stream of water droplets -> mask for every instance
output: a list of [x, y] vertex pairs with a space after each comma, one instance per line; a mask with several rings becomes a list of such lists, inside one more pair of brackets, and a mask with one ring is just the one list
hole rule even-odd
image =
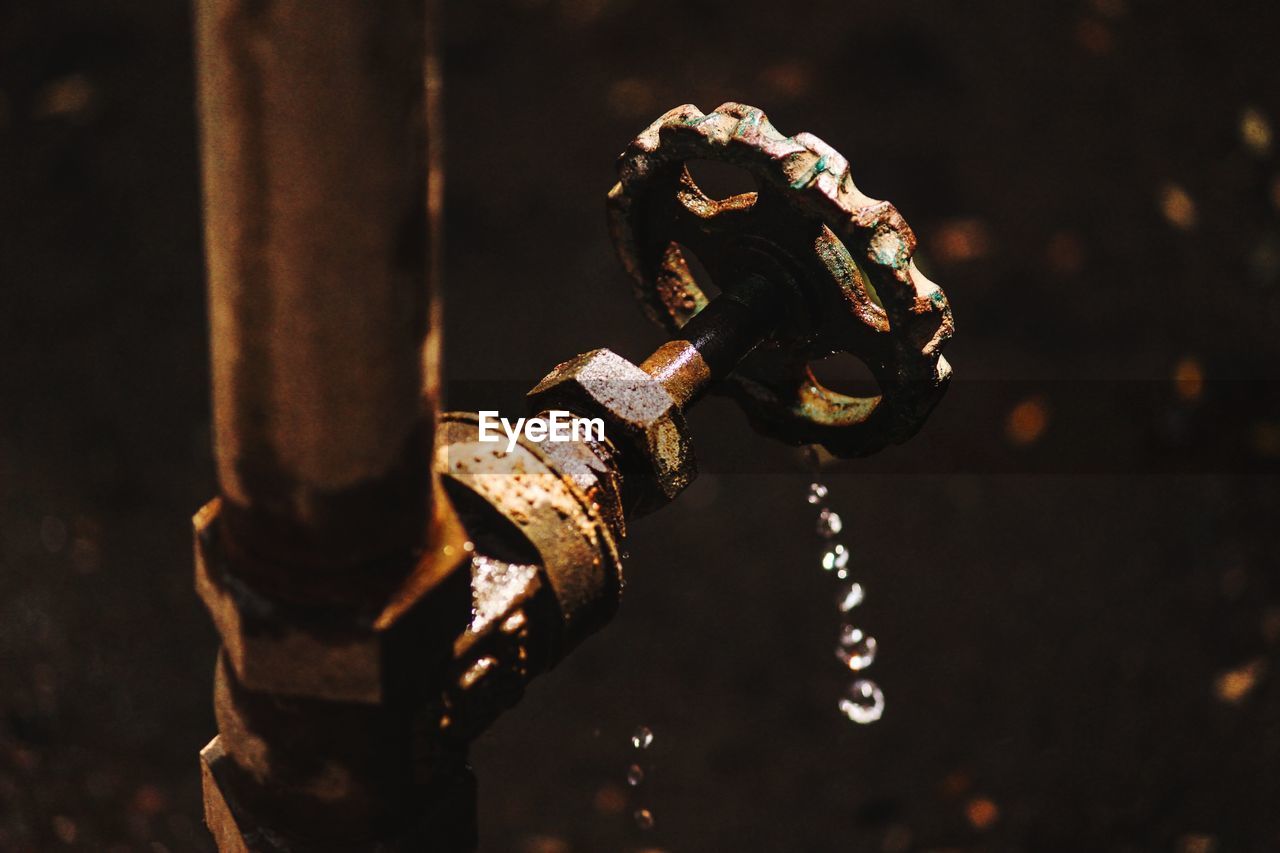
[[[876, 639], [848, 620], [849, 615], [865, 600], [865, 590], [859, 582], [845, 582], [849, 577], [850, 551], [843, 543], [835, 540], [845, 529], [844, 521], [838, 512], [828, 504], [829, 486], [815, 479], [809, 486], [806, 498], [808, 504], [819, 507], [816, 524], [817, 534], [827, 545], [820, 559], [821, 568], [842, 582], [836, 597], [836, 606], [843, 619], [839, 631], [835, 657], [851, 672], [860, 673], [875, 663], [878, 647]], [[850, 685], [837, 702], [839, 711], [852, 722], [863, 724], [875, 723], [883, 714], [885, 701], [883, 692], [875, 682], [865, 678], [857, 678]], [[816, 459], [816, 453], [810, 453], [811, 459]]]
[[[633, 789], [638, 789], [645, 781], [648, 773], [645, 753], [654, 742], [654, 733], [648, 726], [639, 726], [633, 732], [630, 739], [631, 746], [638, 754], [635, 761], [628, 766], [626, 774], [626, 784]], [[655, 820], [652, 810], [642, 805], [638, 805], [633, 813], [633, 820], [637, 828], [646, 831], [654, 828]]]

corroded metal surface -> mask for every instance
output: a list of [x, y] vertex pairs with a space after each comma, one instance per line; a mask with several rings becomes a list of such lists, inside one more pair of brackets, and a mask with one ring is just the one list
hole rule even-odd
[[[367, 599], [344, 608], [322, 600], [305, 601], [264, 591], [246, 579], [245, 557], [228, 555], [221, 519], [222, 501], [216, 498], [200, 510], [194, 518], [196, 587], [220, 635], [228, 662], [246, 687], [287, 697], [303, 697], [336, 702], [377, 704], [387, 700], [399, 675], [393, 671], [396, 665], [413, 665], [423, 650], [404, 648], [408, 645], [446, 643], [463, 622], [462, 611], [447, 605], [465, 590], [458, 574], [468, 559], [463, 529], [451, 511], [441, 522], [440, 547], [423, 553], [418, 568], [405, 575], [401, 584], [379, 600]], [[431, 577], [443, 564], [451, 568], [446, 584], [423, 584], [423, 576]], [[428, 613], [438, 622], [437, 626], [421, 624]], [[408, 653], [412, 659], [402, 664], [396, 658]]]
[[[257, 851], [463, 849], [475, 844], [473, 785], [466, 763], [467, 745], [542, 672], [612, 617], [623, 588], [619, 547], [628, 517], [669, 503], [697, 474], [683, 410], [717, 381], [728, 379], [755, 419], [791, 441], [820, 441], [840, 453], [867, 452], [913, 433], [944, 386], [948, 368], [938, 351], [952, 330], [945, 298], [909, 262], [914, 238], [891, 207], [857, 196], [842, 160], [813, 137], [782, 138], [756, 110], [731, 104], [709, 117], [683, 107], [656, 123], [629, 150], [611, 200], [616, 237], [651, 311], [678, 335], [638, 366], [604, 349], [588, 352], [557, 367], [528, 394], [534, 413], [556, 408], [605, 420], [605, 437], [561, 442], [483, 442], [476, 415], [452, 414], [440, 418], [430, 468], [419, 444], [431, 433], [437, 366], [428, 331], [424, 258], [382, 266], [401, 194], [385, 184], [420, 172], [420, 158], [379, 149], [381, 133], [419, 135], [403, 115], [373, 133], [379, 164], [352, 166], [351, 180], [370, 191], [353, 205], [369, 219], [327, 266], [303, 257], [299, 233], [314, 219], [325, 234], [348, 220], [305, 192], [275, 205], [276, 183], [249, 181], [248, 167], [277, 159], [279, 139], [301, 146], [331, 105], [312, 89], [324, 72], [306, 64], [298, 46], [264, 57], [244, 42], [298, 18], [301, 44], [349, 16], [343, 50], [388, 22], [345, 0], [308, 15], [291, 2], [264, 8], [234, 0], [203, 0], [201, 22], [206, 126], [226, 113], [236, 130], [213, 129], [205, 154], [210, 197], [211, 291], [222, 495], [196, 515], [196, 584], [223, 639], [214, 690], [219, 734], [202, 754], [207, 817], [222, 849]], [[838, 349], [866, 357], [886, 393], [881, 401], [845, 399], [818, 386], [804, 365]], [[683, 167], [690, 157], [720, 157], [749, 167], [761, 182], [761, 193], [715, 202], [700, 192]], [[345, 169], [359, 134], [345, 120], [305, 158], [308, 181]], [[710, 305], [689, 272], [681, 245], [698, 253], [726, 291]], [[279, 116], [261, 110], [290, 78], [308, 91]], [[344, 286], [370, 264], [376, 269], [353, 311]], [[344, 87], [375, 86], [385, 70], [378, 60]], [[246, 230], [237, 231], [228, 210], [245, 210]], [[333, 67], [352, 64], [340, 50]]]
[[435, 814], [433, 826], [417, 822], [424, 803], [466, 788], [465, 745], [421, 738], [420, 731], [437, 732], [443, 701], [427, 691], [451, 665], [453, 640], [466, 624], [470, 553], [459, 545], [449, 558], [455, 567], [444, 583], [423, 588], [414, 572], [377, 607], [368, 601], [343, 608], [324, 602], [301, 602], [263, 593], [241, 579], [244, 558], [228, 559], [216, 499], [196, 516], [197, 587], [223, 639], [214, 702], [219, 734], [219, 770], [204, 773], [206, 819], [218, 839], [236, 838], [253, 851], [363, 850], [405, 833], [468, 834], [466, 809], [451, 815]]
[[[806, 132], [791, 138], [777, 131], [759, 109], [729, 102], [706, 116], [690, 104], [668, 111], [627, 147], [619, 161], [620, 181], [609, 194], [610, 230], [646, 313], [674, 334], [710, 301], [690, 270], [685, 252], [693, 252], [723, 290], [752, 275], [762, 275], [781, 291], [785, 308], [772, 335], [739, 366], [726, 385], [759, 428], [793, 443], [819, 443], [842, 457], [866, 454], [914, 435], [945, 389], [951, 370], [940, 351], [954, 329], [946, 295], [914, 265], [915, 236], [891, 203], [865, 197], [854, 185], [845, 158]], [[852, 398], [825, 388], [813, 376], [809, 363], [837, 352], [853, 353], [865, 361], [880, 385], [881, 397]], [[699, 159], [724, 161], [747, 170], [757, 182], [757, 191], [717, 201], [702, 191], [688, 173], [685, 163]]]
[[680, 403], [661, 382], [637, 366], [606, 349], [599, 349], [581, 355], [559, 365], [528, 393], [532, 409], [561, 408], [583, 415], [603, 417], [607, 434], [613, 441], [626, 444], [633, 452], [626, 455], [631, 475], [625, 480], [632, 505], [626, 508], [640, 513], [660, 507], [680, 493], [696, 476], [696, 464]]
[[[454, 643], [454, 659], [444, 683], [442, 729], [452, 738], [466, 742], [521, 696], [526, 683], [603, 625], [615, 612], [621, 591], [620, 516], [612, 516], [599, 501], [618, 491], [618, 473], [612, 452], [583, 443], [537, 443], [523, 439], [509, 451], [503, 444], [479, 441], [478, 417], [464, 413], [443, 414], [439, 425], [436, 463], [464, 517], [476, 552], [471, 564], [472, 621]], [[601, 454], [593, 466], [562, 451], [574, 445], [585, 455]]]
[[712, 379], [711, 370], [702, 355], [692, 343], [684, 340], [673, 340], [663, 344], [638, 366], [661, 384], [683, 410]]
[[[479, 441], [476, 416], [460, 413], [442, 415], [435, 466], [450, 482], [468, 490], [509, 523], [528, 542], [544, 570], [559, 607], [568, 645], [572, 645], [609, 618], [616, 604], [621, 568], [616, 532], [606, 521], [600, 506], [583, 487], [555, 463], [540, 444], [523, 438], [510, 451], [501, 443]], [[471, 537], [482, 554], [487, 543], [476, 539], [476, 530]]]
[[359, 0], [252, 2], [248, 0], [199, 0], [196, 12], [216, 459], [227, 527], [241, 548], [307, 575], [377, 560], [423, 542], [430, 501], [429, 458], [436, 350], [428, 329], [431, 300], [427, 236], [428, 157], [423, 115], [424, 1], [402, 0], [372, 6]]
[[198, 0], [195, 5], [207, 253], [215, 448], [220, 495], [196, 516], [196, 585], [223, 640], [214, 699], [220, 734], [204, 763], [206, 817], [222, 850], [421, 850], [427, 837], [442, 850], [474, 845], [474, 805], [469, 800], [464, 748], [439, 737], [440, 681], [452, 662], [453, 642], [468, 624], [471, 589], [464, 532], [430, 465], [440, 359], [433, 272], [438, 271], [439, 135], [429, 114], [440, 93], [428, 74], [429, 0], [303, 2], [299, 0]]

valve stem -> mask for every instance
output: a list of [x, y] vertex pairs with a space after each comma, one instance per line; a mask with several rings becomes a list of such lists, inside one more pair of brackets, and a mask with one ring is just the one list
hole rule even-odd
[[780, 302], [777, 289], [763, 276], [753, 273], [734, 288], [716, 297], [682, 327], [677, 337], [661, 346], [640, 365], [641, 369], [660, 382], [681, 408], [685, 408], [703, 394], [711, 384], [727, 376], [771, 331]]

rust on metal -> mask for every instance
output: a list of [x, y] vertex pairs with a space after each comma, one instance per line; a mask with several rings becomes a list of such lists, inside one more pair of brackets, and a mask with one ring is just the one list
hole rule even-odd
[[[621, 534], [607, 523], [600, 504], [592, 498], [590, 487], [584, 488], [545, 452], [545, 445], [522, 438], [510, 452], [501, 443], [479, 442], [476, 416], [452, 412], [441, 418], [442, 441], [437, 450], [437, 467], [448, 480], [466, 488], [515, 528], [537, 556], [558, 603], [569, 646], [606, 621], [614, 608], [621, 583], [621, 565], [618, 542]], [[476, 547], [483, 554], [488, 543], [476, 542]]]
[[[605, 435], [535, 443], [525, 434], [509, 445], [483, 440], [476, 415], [452, 413], [435, 418], [439, 383], [439, 308], [430, 296], [438, 261], [439, 153], [435, 82], [422, 83], [427, 17], [421, 1], [401, 0], [374, 9], [362, 2], [199, 0], [198, 26], [220, 495], [196, 515], [196, 585], [222, 638], [214, 687], [219, 734], [201, 753], [207, 821], [222, 851], [473, 849], [476, 842], [474, 784], [466, 765], [467, 746], [528, 684], [613, 616], [623, 587], [620, 550], [628, 519], [673, 500], [697, 474], [684, 411], [718, 383], [729, 386], [759, 426], [790, 442], [818, 442], [845, 456], [866, 453], [914, 433], [944, 389], [949, 370], [939, 351], [953, 330], [945, 296], [910, 263], [915, 239], [892, 207], [857, 193], [843, 158], [812, 136], [781, 136], [757, 109], [728, 103], [709, 116], [684, 106], [656, 121], [624, 154], [610, 205], [615, 240], [646, 307], [675, 337], [637, 365], [603, 348], [561, 363], [528, 393], [533, 413], [562, 409], [605, 421]], [[884, 395], [862, 400], [835, 394], [814, 381], [808, 363], [839, 351], [856, 353], [870, 364]], [[760, 191], [717, 201], [703, 194], [684, 167], [693, 158], [725, 159], [755, 174]], [[690, 271], [687, 253], [696, 253], [724, 292], [710, 300]]]
[[427, 244], [428, 156], [424, 126], [424, 3], [414, 0], [372, 5], [358, 0], [254, 2], [250, 0], [198, 0], [196, 19], [217, 470], [229, 536], [236, 547], [301, 573], [340, 571], [395, 556], [423, 543], [431, 500], [432, 392], [438, 383], [428, 322], [432, 307]]
[[[686, 253], [693, 252], [722, 289], [755, 275], [777, 287], [784, 309], [769, 338], [737, 367], [726, 386], [762, 430], [792, 443], [819, 443], [841, 457], [863, 455], [914, 435], [944, 391], [951, 371], [940, 351], [953, 332], [951, 310], [943, 292], [914, 266], [915, 235], [891, 204], [864, 196], [853, 183], [846, 159], [819, 139], [805, 132], [791, 138], [775, 130], [761, 110], [729, 102], [708, 115], [688, 104], [669, 111], [632, 142], [619, 159], [619, 182], [609, 194], [611, 232], [643, 306], [653, 319], [675, 335], [710, 302], [690, 269]], [[809, 363], [839, 352], [852, 353], [866, 362], [880, 386], [880, 397], [849, 397], [825, 388], [814, 377]], [[757, 191], [719, 200], [706, 196], [689, 174], [685, 163], [695, 159], [720, 160], [746, 169], [757, 182]]]
[[580, 414], [603, 417], [607, 434], [615, 443], [625, 444], [633, 452], [623, 455], [631, 467], [630, 476], [624, 475], [624, 488], [629, 493], [627, 510], [643, 514], [664, 505], [681, 492], [696, 476], [696, 463], [681, 406], [662, 383], [636, 365], [606, 349], [599, 349], [578, 356], [559, 365], [529, 392], [528, 399], [533, 410], [560, 408]]
[[639, 365], [640, 369], [649, 374], [664, 387], [679, 407], [685, 408], [711, 381], [711, 370], [696, 347], [690, 342], [683, 340], [673, 340], [664, 344]]
[[480, 441], [477, 415], [450, 412], [441, 417], [435, 463], [467, 520], [475, 550], [471, 563], [472, 621], [454, 643], [454, 657], [444, 691], [442, 729], [454, 738], [465, 740], [482, 730], [503, 709], [519, 699], [527, 682], [608, 621], [617, 607], [621, 590], [620, 517], [609, 514], [598, 499], [617, 492], [619, 474], [612, 451], [598, 457], [595, 466], [584, 465], [581, 457], [598, 452], [587, 442], [567, 442], [562, 446], [578, 448], [578, 456], [551, 453], [558, 443], [536, 443], [523, 438], [510, 450], [498, 443]]
[[439, 374], [439, 309], [434, 294], [439, 265], [439, 126], [431, 112], [440, 99], [427, 45], [432, 33], [428, 1], [196, 0], [196, 43], [208, 273], [215, 453], [220, 495], [196, 515], [196, 585], [222, 638], [214, 699], [220, 734], [202, 754], [207, 819], [221, 850], [292, 850], [468, 849], [474, 845], [474, 804], [464, 745], [420, 735], [437, 729], [444, 702], [437, 687], [470, 616], [470, 561], [465, 532], [431, 465]]

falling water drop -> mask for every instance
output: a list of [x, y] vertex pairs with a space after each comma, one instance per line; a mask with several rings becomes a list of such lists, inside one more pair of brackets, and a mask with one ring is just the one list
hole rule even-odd
[[880, 688], [871, 680], [861, 679], [854, 682], [838, 703], [839, 710], [851, 721], [860, 724], [870, 724], [880, 719], [884, 710], [884, 695]]
[[636, 749], [641, 750], [647, 749], [653, 743], [654, 735], [650, 728], [646, 726], [639, 726], [633, 733], [631, 739], [632, 746]]
[[[643, 756], [637, 756], [638, 760], [628, 766], [625, 777], [627, 785], [636, 791], [631, 795], [631, 804], [634, 809], [633, 818], [636, 826], [642, 830], [652, 829], [654, 822], [653, 814], [648, 808], [643, 806], [643, 798], [638, 795], [641, 784], [646, 780], [648, 763]], [[653, 731], [647, 726], [641, 725], [634, 730], [631, 737], [631, 744], [634, 749], [644, 751], [652, 745], [654, 738]]]
[[841, 613], [848, 613], [864, 601], [865, 593], [863, 588], [860, 583], [854, 582], [842, 588], [837, 597], [837, 607]]
[[822, 569], [829, 571], [846, 569], [849, 561], [850, 555], [846, 547], [842, 544], [837, 543], [824, 553], [821, 560]]
[[861, 629], [846, 624], [841, 627], [839, 644], [836, 650], [836, 656], [852, 671], [856, 672], [867, 668], [874, 662], [877, 651], [877, 642], [875, 638], [864, 633]]
[[818, 514], [817, 532], [821, 537], [829, 539], [839, 534], [843, 528], [843, 522], [839, 514], [828, 508], [823, 508]]
[[[842, 582], [849, 578], [850, 552], [844, 544], [832, 541], [844, 530], [843, 518], [825, 502], [830, 491], [825, 484], [813, 480], [808, 487], [807, 504], [818, 507], [816, 530], [819, 537], [827, 542], [820, 565]], [[838, 701], [838, 709], [850, 720], [859, 724], [870, 724], [882, 718], [885, 703], [884, 694], [875, 682], [867, 679], [858, 679], [852, 683]], [[844, 622], [841, 626], [836, 656], [850, 671], [859, 672], [872, 665], [876, 658], [878, 647], [876, 639], [850, 624]], [[848, 614], [863, 603], [866, 592], [860, 583], [841, 583], [835, 602], [840, 614]], [[811, 471], [817, 471], [817, 453], [811, 446], [807, 455]], [[639, 824], [641, 812], [635, 812]]]

